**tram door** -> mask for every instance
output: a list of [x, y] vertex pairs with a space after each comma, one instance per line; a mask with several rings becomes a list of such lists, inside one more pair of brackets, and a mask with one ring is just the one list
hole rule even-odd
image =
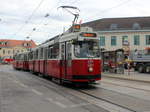
[[71, 69], [72, 61], [72, 44], [69, 42], [65, 42], [65, 43], [61, 45], [61, 57], [62, 63], [61, 61], [62, 65], [62, 78], [70, 79], [68, 78], [70, 78], [69, 74], [71, 74], [72, 67]]

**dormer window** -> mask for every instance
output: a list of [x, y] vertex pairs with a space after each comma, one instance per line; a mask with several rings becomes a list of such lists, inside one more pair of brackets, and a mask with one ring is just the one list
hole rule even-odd
[[7, 42], [4, 42], [4, 45], [7, 45]]
[[116, 30], [118, 28], [118, 24], [111, 24], [110, 27], [111, 30]]
[[132, 27], [132, 29], [137, 30], [141, 29], [141, 27], [139, 23], [134, 23]]
[[28, 43], [24, 43], [23, 46], [26, 47], [30, 46], [30, 44]]
[[7, 42], [0, 42], [0, 45], [7, 45]]

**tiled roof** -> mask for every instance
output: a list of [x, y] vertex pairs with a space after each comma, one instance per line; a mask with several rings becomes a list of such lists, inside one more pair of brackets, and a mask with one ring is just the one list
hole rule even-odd
[[118, 30], [135, 30], [146, 29], [150, 29], [150, 17], [129, 17], [127, 18], [105, 18], [89, 22], [81, 24], [83, 25], [81, 26], [87, 26], [91, 27], [96, 31], [103, 31]]
[[0, 39], [0, 47], [18, 47], [19, 46], [27, 48], [32, 48], [36, 47], [36, 45], [34, 41], [32, 40], [14, 40], [4, 39]]

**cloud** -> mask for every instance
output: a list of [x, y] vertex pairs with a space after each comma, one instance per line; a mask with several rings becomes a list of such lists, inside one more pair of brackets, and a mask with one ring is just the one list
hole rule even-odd
[[[44, 41], [44, 39], [47, 39], [56, 35], [60, 33], [62, 33], [63, 27], [67, 28], [71, 25], [73, 18], [73, 16], [68, 13], [68, 12], [61, 9], [58, 10], [57, 8], [62, 5], [69, 5], [76, 6], [81, 10], [80, 15], [81, 15], [79, 19], [82, 19], [84, 23], [85, 22], [97, 19], [104, 18], [119, 17], [140, 16], [149, 16], [150, 14], [149, 9], [149, 5], [150, 1], [148, 0], [128, 0], [130, 1], [124, 0], [44, 0], [40, 7], [38, 8], [30, 19], [29, 18], [34, 10], [40, 2], [42, 0], [4, 0], [0, 5], [0, 19], [2, 19], [2, 21], [0, 21], [0, 38], [21, 39], [25, 39], [32, 31], [31, 35], [30, 35], [32, 39], [39, 43]], [[50, 16], [46, 18], [44, 17], [47, 12]], [[32, 32], [33, 29], [34, 28], [38, 29], [37, 30]], [[121, 6], [117, 5], [121, 3], [123, 3]], [[20, 30], [21, 26], [23, 26], [22, 30]], [[27, 20], [28, 22], [29, 23], [25, 24]]]

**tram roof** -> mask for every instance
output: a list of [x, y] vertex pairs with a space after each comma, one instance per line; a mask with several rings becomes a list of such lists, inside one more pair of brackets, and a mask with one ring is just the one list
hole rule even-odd
[[41, 44], [37, 47], [31, 50], [33, 50], [33, 51], [37, 49], [37, 48], [46, 47], [50, 45], [54, 44], [58, 42], [68, 41], [69, 40], [77, 38], [78, 35], [82, 32], [93, 32], [93, 29], [89, 27], [81, 27], [80, 31], [76, 32], [72, 32], [70, 29], [72, 28], [70, 28], [65, 32], [61, 34], [55, 36], [47, 40]]

